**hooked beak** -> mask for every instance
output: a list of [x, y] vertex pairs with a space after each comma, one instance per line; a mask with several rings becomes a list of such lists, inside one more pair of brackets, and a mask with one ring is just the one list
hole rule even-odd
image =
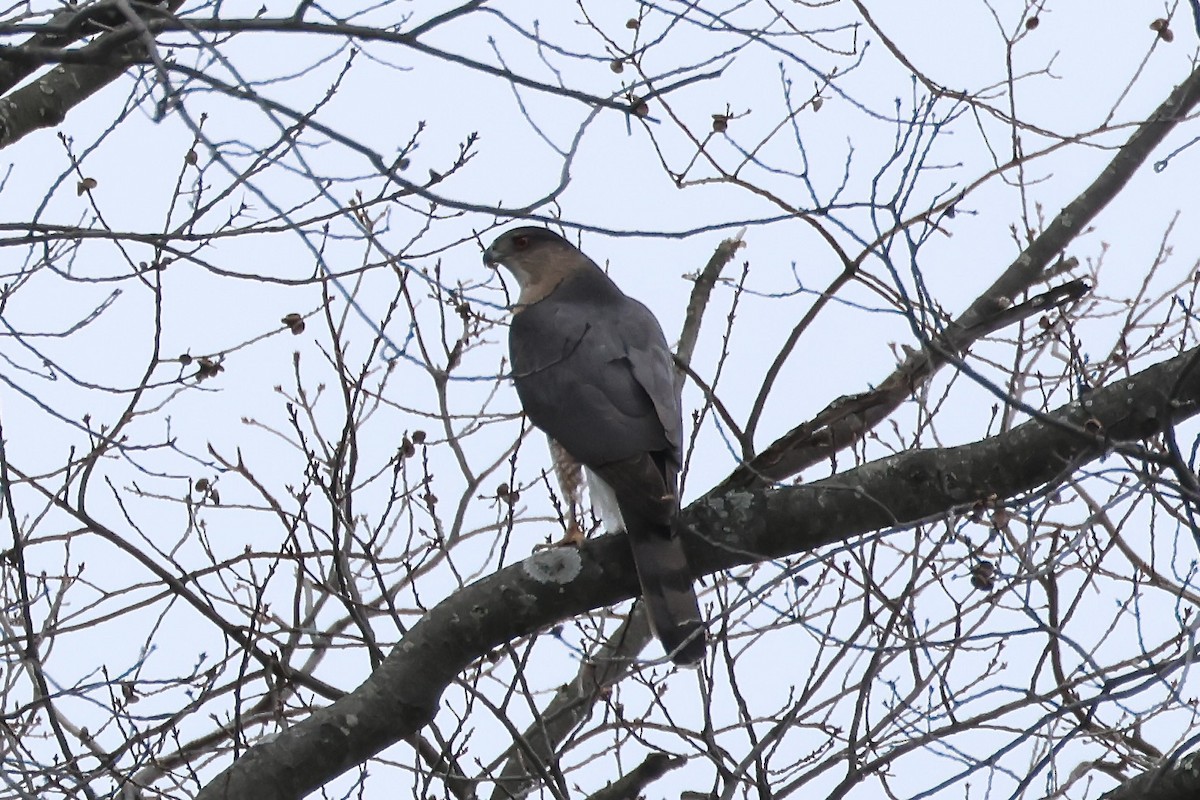
[[501, 265], [491, 246], [484, 251], [482, 258], [484, 265], [491, 269], [495, 269]]

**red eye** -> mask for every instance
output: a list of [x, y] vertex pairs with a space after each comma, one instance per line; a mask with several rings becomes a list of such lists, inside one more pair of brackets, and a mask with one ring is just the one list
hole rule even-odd
[[529, 244], [529, 238], [525, 235], [518, 235], [513, 237], [513, 244], [516, 249], [525, 249]]

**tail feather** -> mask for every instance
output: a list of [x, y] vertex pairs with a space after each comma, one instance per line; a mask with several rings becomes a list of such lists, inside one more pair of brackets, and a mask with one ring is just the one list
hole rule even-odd
[[650, 624], [672, 661], [681, 666], [692, 666], [702, 660], [705, 654], [705, 628], [682, 543], [674, 533], [671, 524], [678, 507], [674, 486], [648, 453], [628, 460], [589, 468], [612, 490], [620, 510], [622, 524], [628, 535]]
[[672, 661], [682, 666], [694, 665], [703, 659], [705, 654], [705, 632], [697, 596], [694, 590], [686, 558], [680, 540], [671, 534], [670, 528], [655, 530], [646, 530], [626, 519], [631, 546], [648, 615], [652, 628]]

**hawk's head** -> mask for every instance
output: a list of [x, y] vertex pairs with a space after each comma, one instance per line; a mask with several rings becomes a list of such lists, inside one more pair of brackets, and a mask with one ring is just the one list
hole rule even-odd
[[535, 265], [552, 253], [568, 253], [573, 255], [579, 251], [561, 236], [546, 228], [523, 226], [508, 231], [500, 235], [484, 252], [483, 259], [486, 265], [493, 268], [502, 265], [515, 272], [517, 266]]
[[573, 272], [590, 267], [592, 263], [567, 240], [550, 230], [538, 227], [524, 226], [504, 232], [483, 253], [483, 262], [490, 267], [503, 266], [512, 273], [521, 289], [519, 303], [527, 305], [543, 298]]

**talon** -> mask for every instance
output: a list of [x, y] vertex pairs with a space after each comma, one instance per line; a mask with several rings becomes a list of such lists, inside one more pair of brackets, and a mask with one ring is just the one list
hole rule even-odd
[[586, 541], [586, 536], [577, 523], [572, 522], [569, 526], [563, 538], [555, 542], [535, 545], [534, 552], [547, 549], [568, 546], [572, 546], [578, 548]]
[[562, 546], [573, 546], [577, 548], [581, 547], [586, 540], [586, 536], [578, 524], [573, 524], [568, 527], [566, 534], [558, 544]]

